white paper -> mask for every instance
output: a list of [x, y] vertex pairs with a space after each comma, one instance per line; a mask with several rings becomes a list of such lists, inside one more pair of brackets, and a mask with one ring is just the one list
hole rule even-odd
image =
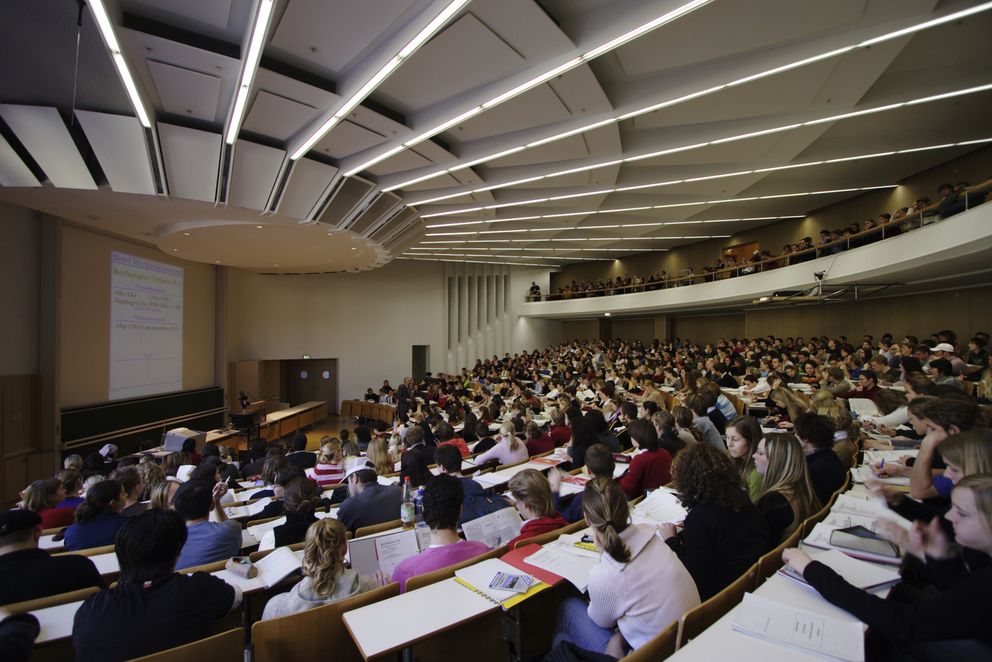
[[679, 500], [676, 492], [668, 488], [662, 487], [654, 491], [634, 508], [634, 514], [657, 523], [676, 523], [684, 521], [687, 514], [686, 510]]
[[499, 603], [518, 595], [516, 592], [491, 588], [489, 584], [498, 572], [514, 575], [526, 576], [531, 577], [533, 584], [539, 584], [538, 580], [517, 568], [499, 559], [488, 559], [478, 563], [455, 571], [456, 576], [469, 584], [480, 592], [487, 595]]
[[851, 550], [833, 545], [830, 541], [831, 534], [837, 527], [831, 526], [823, 522], [816, 524], [811, 532], [803, 541], [804, 545], [821, 549], [834, 549], [842, 552], [848, 555], [872, 561], [878, 563], [893, 565], [897, 565], [901, 563], [901, 558], [895, 558], [878, 555], [867, 552]]
[[515, 508], [508, 507], [464, 523], [462, 527], [466, 539], [483, 542], [492, 549], [504, 544], [519, 535], [522, 524], [521, 517]]
[[258, 570], [259, 576], [265, 585], [270, 588], [301, 567], [302, 555], [298, 557], [289, 547], [279, 547], [254, 564]]
[[559, 488], [559, 492], [560, 496], [564, 496], [572, 494], [577, 494], [583, 492], [586, 485], [592, 477], [584, 474], [580, 474], [572, 476], [563, 476]]
[[273, 500], [270, 496], [259, 500], [249, 505], [225, 508], [225, 512], [229, 518], [235, 519], [248, 517], [256, 515], [262, 511]]
[[842, 621], [810, 612], [747, 592], [742, 603], [734, 612], [734, 629], [768, 641], [849, 662], [864, 662], [864, 635], [862, 624], [851, 621]]
[[588, 587], [590, 571], [599, 563], [599, 558], [591, 558], [576, 554], [571, 554], [555, 546], [544, 546], [538, 551], [523, 560], [536, 567], [546, 570], [564, 578], [571, 583], [581, 592], [585, 592]]
[[402, 561], [419, 553], [415, 531], [411, 529], [392, 532], [350, 540], [348, 544], [348, 558], [353, 568], [363, 575], [371, 577], [381, 570], [391, 576], [394, 569]]

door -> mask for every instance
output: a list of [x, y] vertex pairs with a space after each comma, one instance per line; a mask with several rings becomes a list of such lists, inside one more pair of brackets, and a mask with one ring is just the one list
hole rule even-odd
[[309, 359], [305, 360], [285, 360], [286, 370], [286, 398], [290, 405], [294, 406], [311, 401], [323, 401], [328, 403], [328, 413], [337, 413], [337, 389], [338, 375], [336, 359]]
[[416, 380], [422, 379], [428, 371], [429, 361], [429, 345], [414, 345], [412, 348], [412, 364], [411, 376]]

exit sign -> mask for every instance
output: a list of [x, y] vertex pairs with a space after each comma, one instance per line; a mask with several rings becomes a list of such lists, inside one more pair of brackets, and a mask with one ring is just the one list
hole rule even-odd
[[311, 358], [312, 357], [308, 354], [304, 354], [302, 358], [305, 360], [307, 360]]

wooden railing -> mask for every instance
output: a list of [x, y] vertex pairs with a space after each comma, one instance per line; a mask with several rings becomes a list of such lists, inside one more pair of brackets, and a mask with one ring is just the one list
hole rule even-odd
[[[903, 225], [910, 224], [910, 230], [922, 227], [939, 214], [941, 202], [937, 202], [908, 215], [837, 240], [805, 249], [717, 270], [667, 277], [660, 280], [647, 280], [639, 284], [623, 285], [556, 293], [540, 296], [528, 294], [527, 302], [589, 298], [658, 290], [726, 279], [758, 273], [812, 260], [869, 244], [904, 232]], [[983, 202], [974, 203], [975, 194], [988, 193], [992, 183], [990, 179], [960, 193], [959, 198], [964, 204], [962, 212]]]

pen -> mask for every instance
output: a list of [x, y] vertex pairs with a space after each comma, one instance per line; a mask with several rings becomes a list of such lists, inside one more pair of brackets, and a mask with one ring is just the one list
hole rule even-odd
[[883, 457], [879, 465], [879, 470], [876, 475], [878, 476], [876, 477], [883, 477], [884, 473], [883, 471], [884, 469], [885, 460]]

